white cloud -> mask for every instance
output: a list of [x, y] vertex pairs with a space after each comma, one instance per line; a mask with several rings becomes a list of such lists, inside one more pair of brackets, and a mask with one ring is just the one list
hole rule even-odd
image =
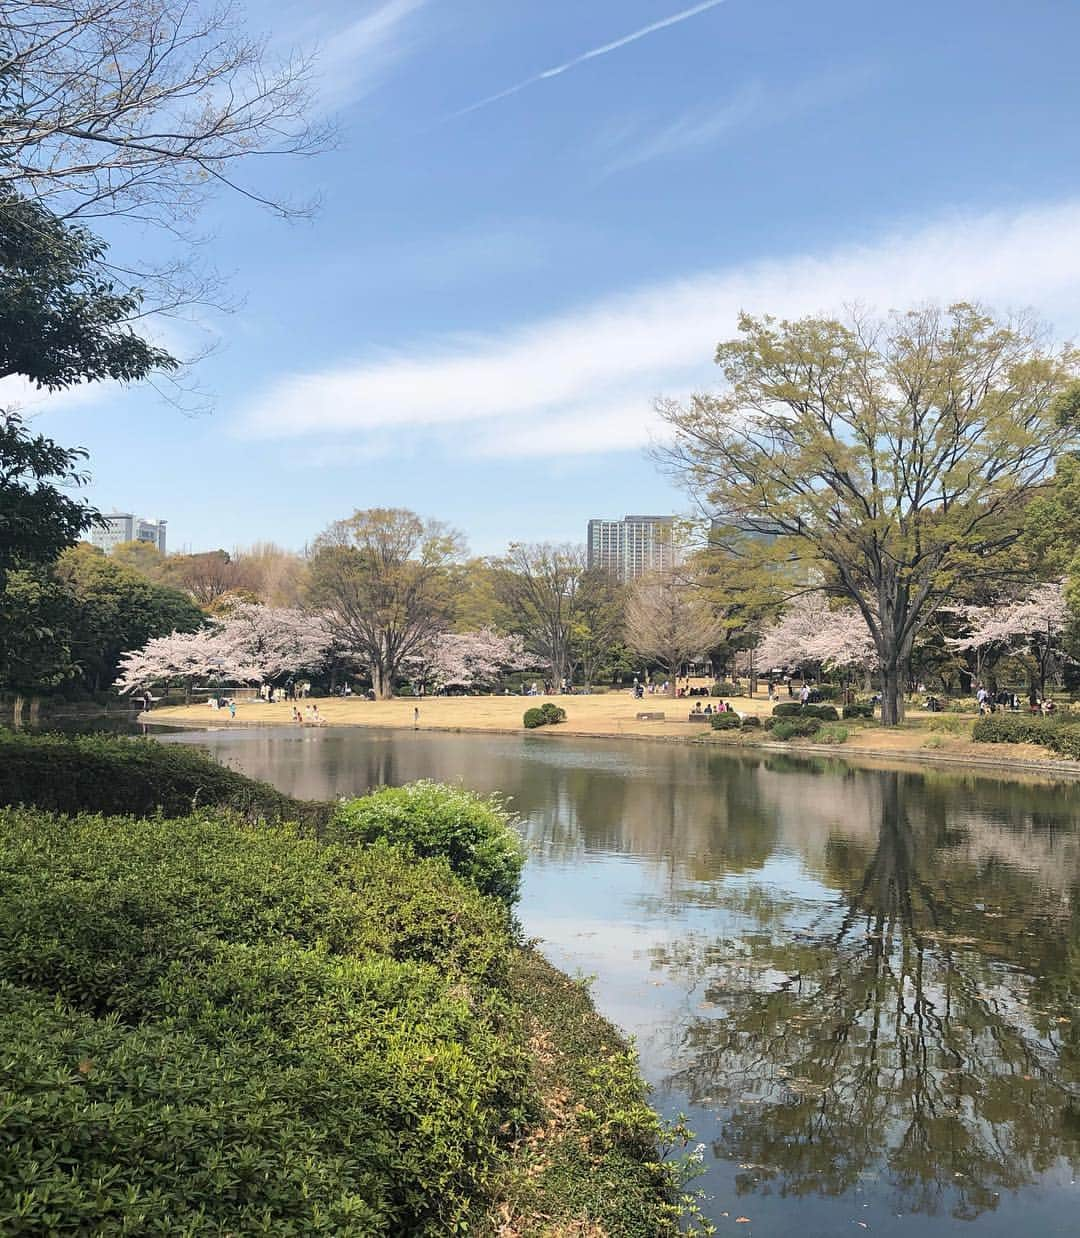
[[833, 69], [800, 81], [767, 88], [761, 82], [749, 82], [723, 103], [695, 107], [660, 125], [624, 124], [618, 132], [601, 139], [599, 155], [602, 173], [609, 174], [626, 170], [658, 159], [695, 153], [748, 129], [775, 125], [810, 111], [840, 103], [863, 91], [877, 79], [877, 71], [867, 66]]
[[368, 10], [360, 17], [339, 28], [329, 38], [321, 38], [316, 53], [316, 68], [319, 100], [323, 108], [330, 110], [342, 108], [356, 102], [377, 87], [390, 69], [406, 54], [410, 46], [409, 21], [426, 4], [427, 0], [386, 0], [381, 4]]
[[931, 225], [882, 236], [874, 242], [841, 246], [820, 255], [779, 258], [658, 284], [492, 336], [423, 340], [393, 355], [345, 363], [327, 370], [286, 374], [257, 393], [237, 417], [236, 430], [247, 437], [360, 443], [386, 433], [424, 435], [447, 450], [485, 455], [569, 455], [639, 447], [656, 427], [650, 410], [655, 396], [706, 388], [717, 382], [711, 361], [717, 340], [733, 335], [740, 310], [789, 316], [840, 311], [853, 301], [881, 310], [934, 300], [979, 299], [1002, 309], [1033, 307], [1065, 333], [1080, 329], [1080, 201], [1019, 212], [954, 216]]

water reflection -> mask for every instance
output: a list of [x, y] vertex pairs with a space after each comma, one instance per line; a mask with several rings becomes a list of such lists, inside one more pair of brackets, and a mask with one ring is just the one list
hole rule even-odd
[[717, 1218], [734, 1208], [753, 1214], [754, 1234], [831, 1234], [859, 1222], [885, 1232], [932, 1234], [1074, 1233], [1080, 1141], [1080, 786], [850, 767], [841, 762], [728, 756], [691, 747], [413, 734], [230, 732], [207, 740], [229, 762], [298, 794], [327, 797], [426, 775], [512, 795], [533, 853], [520, 914], [560, 965], [596, 973], [599, 1005], [639, 1037], [643, 1064], [668, 1112], [689, 1108], [713, 1155], [706, 1180]]
[[1042, 900], [1034, 873], [965, 862], [966, 832], [948, 824], [947, 796], [913, 796], [909, 777], [878, 774], [877, 837], [870, 841], [832, 829], [823, 859], [822, 878], [843, 897], [796, 930], [774, 906], [737, 938], [688, 941], [655, 952], [656, 965], [693, 975], [713, 1009], [681, 1026], [674, 1083], [690, 1096], [727, 1109], [717, 1151], [747, 1166], [737, 1183], [743, 1193], [771, 1187], [784, 1196], [851, 1192], [869, 1172], [887, 1174], [903, 1210], [970, 1218], [996, 1205], [1003, 1191], [1016, 1189], [1080, 1152], [1080, 1113], [1075, 1066], [1076, 929], [1073, 898]]

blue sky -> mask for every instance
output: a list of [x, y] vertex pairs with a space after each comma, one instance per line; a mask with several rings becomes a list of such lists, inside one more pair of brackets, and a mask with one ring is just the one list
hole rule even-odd
[[734, 333], [737, 312], [837, 312], [853, 300], [884, 310], [923, 301], [978, 297], [1003, 309], [1033, 306], [1065, 337], [1080, 330], [1080, 79], [1075, 71], [1080, 6], [1067, 0], [911, 0], [903, 6], [849, 2], [634, 0], [315, 0], [302, 6], [248, 0], [249, 23], [282, 45], [320, 46], [320, 96], [342, 127], [340, 148], [316, 159], [261, 167], [259, 183], [275, 192], [319, 193], [323, 208], [313, 221], [287, 225], [239, 199], [215, 201], [203, 223], [214, 236], [208, 250], [244, 302], [232, 315], [202, 315], [203, 338], [184, 327], [181, 344], [218, 343], [196, 377], [215, 397], [212, 414], [187, 418], [147, 390], [90, 389], [29, 406], [49, 434], [90, 449], [95, 502], [169, 519], [173, 549], [240, 545], [267, 538], [297, 548], [356, 507], [403, 505], [459, 525], [477, 553], [498, 552], [508, 540], [582, 540], [589, 516], [679, 510], [685, 501], [644, 455], [656, 427], [652, 399], [714, 385], [713, 346]]

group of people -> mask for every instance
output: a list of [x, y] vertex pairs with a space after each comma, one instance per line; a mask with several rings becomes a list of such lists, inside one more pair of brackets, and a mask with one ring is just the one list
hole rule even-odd
[[298, 682], [290, 676], [283, 687], [275, 687], [268, 683], [261, 685], [259, 689], [259, 698], [267, 703], [278, 703], [288, 700], [305, 699], [310, 695], [311, 685], [309, 681]]
[[639, 678], [635, 676], [632, 689], [634, 698], [641, 700], [646, 694], [653, 695], [669, 695], [670, 682], [666, 680], [659, 684], [652, 681], [643, 684]]
[[318, 726], [325, 725], [325, 720], [319, 713], [317, 705], [313, 703], [304, 707], [303, 712], [298, 706], [294, 705], [292, 711], [293, 722], [299, 725], [314, 725]]
[[731, 704], [721, 699], [714, 707], [711, 701], [703, 707], [700, 700], [697, 701], [691, 715], [710, 716], [715, 713], [732, 713], [736, 712]]
[[[979, 685], [976, 690], [976, 698], [979, 715], [991, 714], [999, 710], [1020, 711], [1022, 703], [1018, 694], [1002, 690], [993, 694], [984, 685]], [[1052, 699], [1033, 699], [1030, 704], [1030, 713], [1051, 716], [1056, 712], [1056, 705]]]
[[229, 697], [220, 697], [216, 695], [212, 695], [209, 699], [210, 710], [215, 711], [227, 709], [231, 718], [236, 718], [236, 703], [234, 699]]

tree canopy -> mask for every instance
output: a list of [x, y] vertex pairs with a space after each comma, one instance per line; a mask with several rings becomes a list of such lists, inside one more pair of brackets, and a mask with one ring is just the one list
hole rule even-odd
[[1076, 443], [1076, 428], [1058, 413], [1058, 399], [1077, 373], [1079, 355], [1070, 348], [1051, 349], [1038, 325], [1023, 318], [1005, 321], [974, 305], [958, 304], [945, 309], [925, 308], [878, 319], [856, 313], [847, 322], [814, 318], [791, 322], [743, 315], [739, 335], [716, 350], [728, 388], [722, 394], [695, 396], [687, 405], [665, 400], [659, 405], [674, 434], [662, 457], [718, 521], [741, 533], [763, 535], [804, 566], [813, 567], [860, 610], [880, 659], [884, 723], [897, 723], [903, 712], [902, 687], [916, 637], [941, 603], [974, 576], [998, 576], [1014, 565], [1006, 553], [1021, 537], [1026, 507], [1051, 481], [1055, 459]]

